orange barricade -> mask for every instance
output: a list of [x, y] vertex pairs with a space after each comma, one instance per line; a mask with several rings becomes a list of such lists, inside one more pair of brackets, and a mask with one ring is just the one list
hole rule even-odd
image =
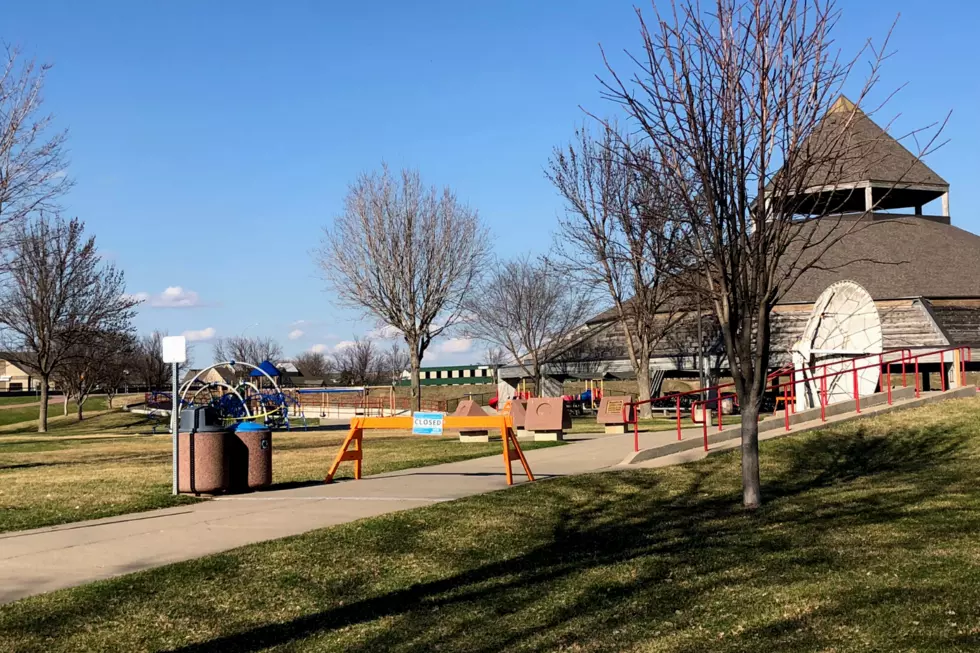
[[[507, 485], [513, 485], [512, 466], [513, 461], [520, 461], [529, 481], [533, 482], [534, 478], [514, 432], [511, 415], [489, 415], [468, 417], [444, 416], [444, 429], [482, 430], [491, 429], [500, 429], [502, 436], [502, 449]], [[331, 483], [340, 464], [351, 460], [354, 464], [354, 479], [360, 479], [362, 472], [363, 450], [363, 435], [365, 430], [379, 429], [400, 430], [412, 430], [413, 419], [410, 415], [396, 417], [356, 417], [351, 419], [351, 428], [325, 478], [326, 483]]]

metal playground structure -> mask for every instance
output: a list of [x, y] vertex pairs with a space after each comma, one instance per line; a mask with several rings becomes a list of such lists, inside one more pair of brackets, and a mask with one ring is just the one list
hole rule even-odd
[[[258, 422], [275, 429], [308, 428], [301, 402], [293, 391], [284, 391], [275, 379], [260, 366], [234, 360], [216, 363], [199, 371], [196, 375], [181, 385], [178, 393], [180, 410], [205, 406], [216, 410], [221, 420], [226, 423], [249, 421]], [[235, 369], [242, 367], [249, 369], [249, 374], [243, 376], [234, 385], [224, 381], [201, 381], [202, 377], [207, 377], [209, 371], [220, 367]], [[170, 412], [174, 403], [170, 393], [148, 393], [146, 403], [148, 409]]]

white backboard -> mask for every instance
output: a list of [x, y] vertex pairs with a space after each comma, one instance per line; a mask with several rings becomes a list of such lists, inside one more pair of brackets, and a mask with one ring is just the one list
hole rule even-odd
[[165, 363], [182, 363], [186, 362], [186, 340], [184, 336], [166, 336], [162, 338], [162, 358]]

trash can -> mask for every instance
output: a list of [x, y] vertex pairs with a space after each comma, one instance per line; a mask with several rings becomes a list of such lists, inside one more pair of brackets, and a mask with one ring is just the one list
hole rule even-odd
[[238, 425], [232, 438], [231, 465], [231, 491], [245, 491], [269, 487], [272, 483], [272, 431], [264, 425], [251, 422], [243, 422]]
[[178, 491], [182, 493], [210, 494], [228, 491], [231, 487], [227, 455], [228, 442], [230, 434], [227, 428], [223, 426], [217, 412], [208, 406], [181, 410], [178, 437]]

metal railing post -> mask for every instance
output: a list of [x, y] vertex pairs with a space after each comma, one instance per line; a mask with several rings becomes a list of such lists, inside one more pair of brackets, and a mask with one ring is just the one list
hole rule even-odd
[[852, 360], [853, 388], [853, 392], [855, 403], [855, 411], [859, 414], [861, 412], [860, 407], [859, 386], [858, 375], [856, 366], [856, 362]]
[[723, 431], [723, 409], [722, 398], [720, 394], [719, 394], [716, 400], [716, 407], [718, 411], [718, 431]]
[[795, 401], [796, 383], [795, 379], [796, 373], [795, 367], [790, 374], [790, 387], [791, 391], [789, 395], [793, 400], [790, 409], [791, 413], [795, 415]]
[[941, 390], [944, 392], [947, 390], [947, 383], [945, 367], [944, 356], [944, 351], [939, 351], [940, 361]]
[[704, 448], [706, 452], [708, 448], [708, 425], [706, 412], [707, 410], [706, 406], [707, 402], [702, 402], [702, 422], [703, 430]]
[[638, 419], [638, 412], [635, 406], [632, 407], [632, 412], [634, 431], [634, 451], [639, 451], [639, 442]]
[[919, 371], [919, 358], [917, 355], [914, 360], [915, 389], [915, 395], [918, 399], [921, 395], [921, 389], [920, 391], [921, 381]]
[[681, 419], [681, 403], [680, 396], [676, 396], [676, 419], [677, 439], [679, 442], [682, 438], [681, 430], [682, 432]]
[[892, 399], [892, 390], [891, 375], [890, 364], [887, 367], [887, 401], [890, 406], [893, 402]]
[[826, 373], [820, 379], [821, 383], [821, 387], [819, 393], [820, 397], [821, 417], [821, 421], [824, 422], [826, 421], [826, 415], [825, 413], [827, 396], [826, 383]]
[[784, 420], [785, 430], [789, 431], [790, 429], [789, 411], [788, 392], [788, 387], [784, 385]]

